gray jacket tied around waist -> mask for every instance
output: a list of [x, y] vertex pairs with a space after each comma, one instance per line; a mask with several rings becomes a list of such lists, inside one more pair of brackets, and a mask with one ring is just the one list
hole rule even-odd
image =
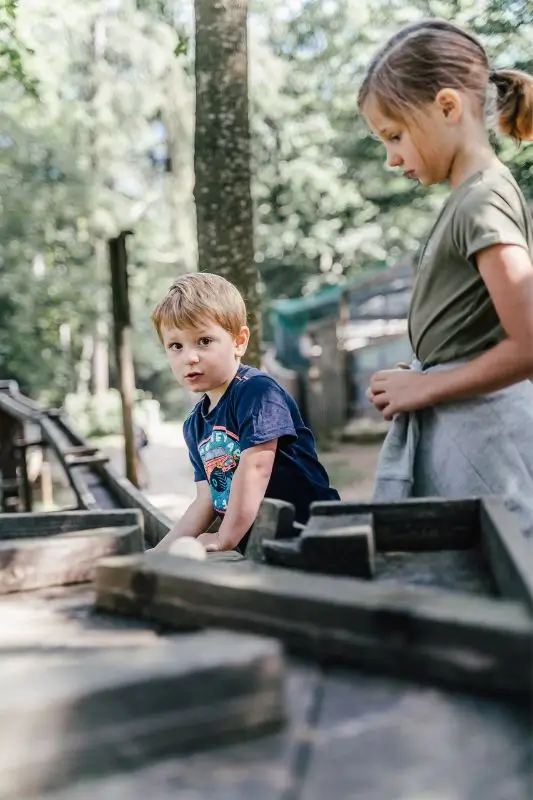
[[[524, 381], [510, 387], [481, 397], [433, 406], [419, 411], [399, 414], [393, 420], [380, 453], [373, 499], [379, 502], [400, 500], [409, 497], [439, 497], [454, 498], [489, 495], [505, 496], [508, 507], [518, 514], [525, 534], [533, 537], [533, 382]], [[423, 370], [420, 363], [415, 359], [410, 368], [422, 372], [457, 367], [456, 363]]]

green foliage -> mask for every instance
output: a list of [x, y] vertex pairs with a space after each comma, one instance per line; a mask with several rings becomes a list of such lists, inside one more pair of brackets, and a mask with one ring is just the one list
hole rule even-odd
[[[41, 75], [39, 105], [7, 83], [0, 87], [0, 176], [3, 188], [0, 204], [0, 376], [17, 378], [25, 390], [58, 403], [77, 387], [84, 340], [95, 335], [96, 325], [103, 320], [110, 332], [110, 293], [105, 240], [122, 229], [133, 228], [136, 234], [130, 245], [132, 284], [145, 272], [148, 287], [167, 285], [174, 273], [194, 265], [193, 242], [184, 202], [190, 204], [186, 167], [177, 156], [175, 170], [169, 175], [163, 116], [184, 101], [176, 91], [181, 76], [174, 55], [175, 29], [124, 4], [120, 12], [106, 13], [102, 3], [68, 0], [60, 7], [34, 0], [26, 0], [15, 22], [34, 53], [28, 61], [33, 73]], [[139, 331], [140, 372], [151, 377], [156, 341], [145, 351], [145, 331]], [[153, 292], [134, 298], [135, 311], [146, 329], [155, 298]], [[175, 131], [180, 148], [192, 146], [184, 124]], [[99, 258], [96, 244], [102, 240], [104, 258]]]
[[18, 0], [0, 0], [0, 83], [13, 80], [23, 87], [26, 93], [37, 100], [38, 94], [38, 81], [27, 74], [24, 63], [25, 57], [33, 54], [33, 50], [25, 45], [19, 36], [16, 27], [16, 20]]
[[[192, 168], [194, 106], [192, 0], [125, 0], [120, 3], [38, 0], [0, 1], [0, 377], [15, 377], [24, 389], [57, 405], [79, 388], [97, 324], [104, 321], [111, 332], [105, 239], [126, 228], [135, 232], [128, 242], [137, 385], [155, 395], [172, 416], [187, 411], [191, 400], [178, 388], [150, 322], [150, 313], [176, 274], [196, 267]], [[300, 0], [297, 4], [273, 0], [255, 0], [250, 16], [250, 97], [257, 262], [260, 268], [264, 307], [273, 299], [296, 296], [343, 280], [375, 264], [391, 264], [416, 252], [446, 192], [442, 188], [419, 189], [384, 167], [384, 152], [370, 136], [356, 109], [357, 88], [373, 50], [401, 24], [427, 16], [444, 16], [474, 29], [486, 42], [495, 67], [517, 66], [533, 73], [533, 13], [530, 0], [373, 0]], [[496, 139], [500, 155], [511, 167], [529, 200], [533, 202], [533, 147]], [[98, 258], [98, 242], [104, 242], [104, 259]], [[40, 101], [33, 99], [36, 78]]]

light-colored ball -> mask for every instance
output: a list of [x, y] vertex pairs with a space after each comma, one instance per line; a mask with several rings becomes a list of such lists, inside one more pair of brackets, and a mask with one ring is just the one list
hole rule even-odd
[[196, 560], [205, 560], [207, 556], [205, 548], [197, 539], [190, 537], [184, 537], [178, 539], [171, 544], [168, 551], [171, 555], [195, 559]]

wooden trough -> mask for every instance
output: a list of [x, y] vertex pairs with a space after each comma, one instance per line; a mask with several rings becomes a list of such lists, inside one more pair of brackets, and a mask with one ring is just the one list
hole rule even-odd
[[[14, 514], [0, 514], [0, 673], [3, 691], [0, 701], [0, 800], [91, 800], [95, 797], [166, 800], [325, 800], [420, 800], [432, 797], [459, 800], [529, 800], [532, 785], [531, 704], [533, 600], [530, 552], [503, 500], [411, 501], [396, 504], [318, 503], [306, 528], [294, 523], [294, 510], [284, 502], [265, 501], [250, 536], [245, 556], [216, 554], [202, 562], [142, 551], [143, 544], [152, 546], [167, 532], [170, 522], [58, 416], [0, 384], [0, 450], [14, 454], [6, 484]], [[47, 514], [20, 513], [27, 505], [21, 463], [24, 447], [10, 451], [4, 430], [20, 439], [27, 420], [39, 426], [45, 446], [53, 450], [68, 475], [79, 509]]]

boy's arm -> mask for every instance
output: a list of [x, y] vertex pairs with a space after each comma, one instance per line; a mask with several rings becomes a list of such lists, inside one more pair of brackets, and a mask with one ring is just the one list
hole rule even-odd
[[219, 530], [216, 534], [205, 533], [200, 536], [200, 540], [207, 550], [230, 550], [236, 547], [254, 522], [257, 516], [261, 502], [264, 498], [273, 468], [278, 439], [274, 440], [248, 448], [241, 454], [239, 463], [232, 480], [228, 506]]
[[211, 525], [215, 517], [209, 484], [207, 481], [200, 481], [195, 483], [197, 495], [195, 499], [180, 518], [173, 526], [168, 533], [158, 544], [154, 549], [160, 552], [167, 552], [174, 541], [183, 537], [197, 537]]

